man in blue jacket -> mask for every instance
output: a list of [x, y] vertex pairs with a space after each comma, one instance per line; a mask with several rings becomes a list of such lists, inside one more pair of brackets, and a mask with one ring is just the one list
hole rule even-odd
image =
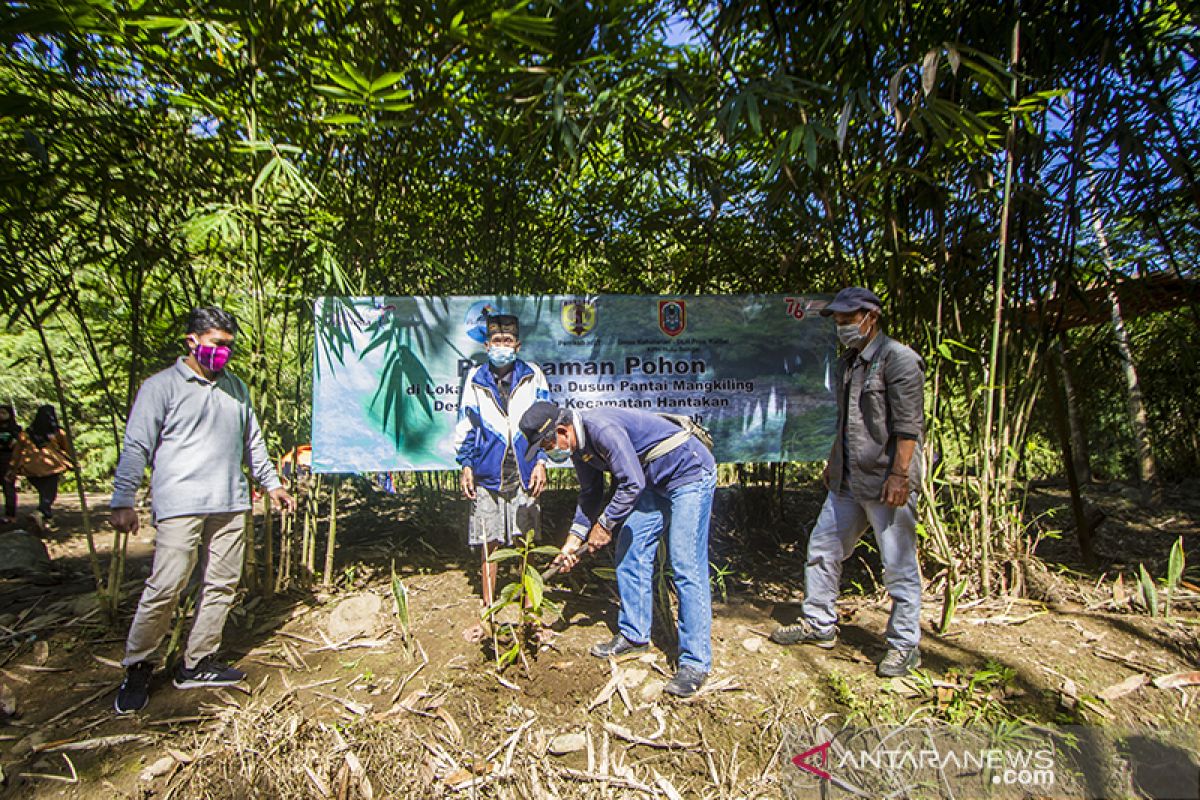
[[[537, 499], [546, 486], [545, 459], [525, 460], [525, 441], [517, 427], [522, 414], [535, 403], [549, 398], [546, 379], [539, 366], [516, 357], [521, 345], [519, 320], [516, 316], [497, 314], [487, 317], [487, 363], [471, 369], [463, 385], [455, 434], [456, 459], [461, 466], [460, 485], [464, 496], [472, 502], [468, 535], [469, 544], [481, 548], [481, 598], [484, 611], [493, 604], [498, 564], [487, 560], [494, 550], [539, 529], [539, 509]], [[463, 637], [472, 643], [482, 640], [488, 634], [482, 621], [464, 630]]]
[[[595, 552], [616, 537], [617, 584], [621, 602], [616, 636], [590, 649], [593, 656], [622, 659], [646, 652], [651, 632], [654, 563], [658, 542], [667, 525], [669, 555], [679, 602], [679, 669], [664, 691], [685, 698], [699, 691], [711, 668], [711, 600], [708, 559], [709, 525], [716, 480], [716, 466], [710, 450], [686, 429], [670, 419], [651, 412], [619, 408], [604, 408], [585, 411], [564, 410], [549, 401], [534, 404], [523, 416], [519, 425], [528, 443], [527, 460], [542, 450], [555, 462], [572, 461], [581, 487], [573, 525], [556, 561], [567, 571], [577, 563], [581, 546]], [[617, 489], [606, 504], [604, 472], [612, 473]]]

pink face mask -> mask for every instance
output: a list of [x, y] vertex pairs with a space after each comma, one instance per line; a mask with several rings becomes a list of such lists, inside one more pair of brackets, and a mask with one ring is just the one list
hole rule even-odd
[[225, 346], [197, 345], [192, 351], [199, 365], [212, 372], [218, 372], [222, 371], [232, 356], [232, 349]]

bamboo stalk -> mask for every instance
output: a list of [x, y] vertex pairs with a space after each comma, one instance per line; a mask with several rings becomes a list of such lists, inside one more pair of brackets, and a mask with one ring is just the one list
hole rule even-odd
[[290, 564], [292, 552], [292, 520], [295, 514], [282, 516], [280, 527], [280, 551], [274, 579], [274, 591], [278, 593], [287, 590], [290, 576]]
[[244, 534], [245, 544], [244, 551], [243, 574], [242, 582], [248, 593], [255, 593], [259, 585], [257, 567], [256, 541], [254, 520], [252, 510], [248, 509], [244, 513]]
[[[1002, 324], [1005, 302], [1006, 271], [1014, 171], [1014, 153], [1017, 123], [1015, 114], [1010, 122], [1006, 149], [1003, 194], [996, 269], [993, 287], [993, 308], [991, 341], [987, 374], [987, 384], [981, 469], [980, 496], [981, 520], [979, 538], [979, 569], [983, 595], [991, 595], [992, 558], [990, 534], [995, 512], [995, 463], [1000, 454], [996, 452], [993, 425], [996, 418], [997, 393], [1003, 391], [1000, 375], [1001, 366]], [[1015, 101], [1018, 87], [1015, 68], [1019, 59], [1020, 22], [1014, 24], [1011, 43], [1010, 62], [1015, 71], [1011, 86], [1011, 99]]]
[[1143, 505], [1160, 502], [1160, 493], [1157, 480], [1157, 467], [1151, 446], [1148, 417], [1142, 397], [1141, 384], [1133, 356], [1119, 296], [1116, 290], [1117, 272], [1097, 203], [1095, 181], [1091, 179], [1092, 225], [1100, 247], [1105, 266], [1105, 279], [1113, 330], [1120, 362], [1126, 385], [1126, 398], [1129, 418], [1133, 433]]
[[263, 501], [264, 516], [263, 521], [264, 543], [264, 579], [262, 585], [262, 594], [269, 598], [274, 592], [275, 581], [274, 577], [275, 572], [273, 534], [274, 534], [273, 518], [270, 494], [264, 494]]
[[334, 557], [336, 545], [339, 483], [338, 476], [334, 476], [331, 481], [329, 522], [327, 547], [325, 557], [323, 580], [324, 586], [332, 586], [332, 577], [334, 566]]

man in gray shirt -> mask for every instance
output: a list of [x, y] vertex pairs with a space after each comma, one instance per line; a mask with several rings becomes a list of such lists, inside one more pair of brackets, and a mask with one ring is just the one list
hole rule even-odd
[[154, 561], [128, 635], [125, 659], [126, 675], [113, 705], [119, 715], [141, 710], [148, 702], [148, 682], [154, 667], [149, 660], [168, 631], [181, 594], [199, 559], [202, 565], [202, 580], [192, 629], [173, 682], [180, 689], [232, 685], [246, 678], [244, 673], [214, 659], [241, 573], [245, 543], [245, 512], [252, 508], [242, 465], [248, 466], [257, 483], [269, 492], [274, 507], [291, 513], [296, 503], [281, 485], [271, 462], [244, 382], [225, 370], [237, 332], [236, 320], [221, 308], [207, 307], [192, 310], [187, 323], [188, 355], [144, 381], [128, 418], [123, 448], [114, 479], [111, 520], [115, 529], [136, 534], [140, 520], [133, 506], [147, 464], [151, 467], [152, 512], [156, 528]]
[[876, 670], [883, 677], [901, 677], [919, 666], [920, 614], [922, 583], [916, 550], [916, 502], [922, 475], [921, 441], [923, 433], [924, 362], [915, 351], [880, 332], [881, 300], [866, 288], [844, 288], [821, 313], [835, 318], [839, 341], [848, 349], [840, 361], [837, 380], [838, 426], [824, 480], [829, 493], [809, 539], [805, 578], [806, 593], [801, 616], [795, 624], [778, 628], [770, 637], [779, 644], [807, 643], [830, 649], [837, 644], [836, 605], [843, 561], [850, 557], [868, 524], [874, 531], [884, 567], [884, 582], [893, 603], [886, 636], [889, 649]]

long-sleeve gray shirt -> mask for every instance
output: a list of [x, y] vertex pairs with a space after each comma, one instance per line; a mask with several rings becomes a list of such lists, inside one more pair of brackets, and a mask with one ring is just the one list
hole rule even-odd
[[909, 467], [910, 488], [919, 488], [923, 473], [921, 446], [924, 429], [924, 361], [914, 350], [880, 333], [860, 352], [852, 350], [839, 363], [836, 382], [839, 413], [837, 432], [829, 464], [830, 486], [835, 493], [841, 491], [847, 481], [856, 498], [873, 501], [879, 498], [895, 458], [896, 444], [899, 439], [912, 439], [918, 442]]
[[210, 382], [191, 369], [182, 356], [174, 365], [151, 376], [141, 386], [128, 419], [122, 452], [116, 470], [111, 508], [132, 507], [147, 464], [151, 467], [152, 508], [155, 519], [205, 514], [244, 511], [250, 508], [250, 494], [241, 468], [246, 463], [256, 481], [269, 492], [281, 485], [269, 456], [245, 383], [225, 370]]

